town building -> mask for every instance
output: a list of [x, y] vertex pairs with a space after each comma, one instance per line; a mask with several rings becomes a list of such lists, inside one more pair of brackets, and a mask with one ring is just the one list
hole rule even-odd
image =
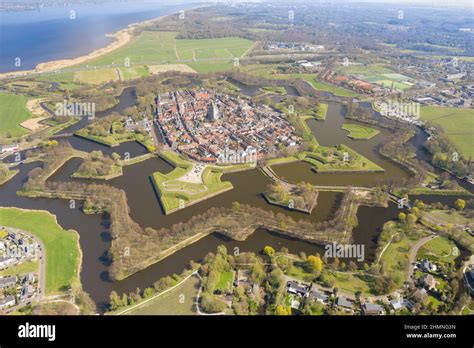
[[9, 276], [7, 277], [0, 277], [0, 289], [2, 289], [10, 287], [15, 285], [17, 281], [17, 280], [16, 276]]
[[0, 299], [0, 309], [2, 309], [2, 310], [13, 306], [16, 304], [14, 296], [8, 295], [10, 296], [7, 296], [2, 299]]
[[368, 303], [364, 303], [362, 306], [362, 311], [364, 315], [381, 315], [385, 313], [385, 311], [383, 307], [377, 304]]

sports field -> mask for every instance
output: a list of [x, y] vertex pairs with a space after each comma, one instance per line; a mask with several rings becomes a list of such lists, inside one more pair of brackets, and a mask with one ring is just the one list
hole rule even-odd
[[474, 157], [474, 110], [463, 108], [449, 108], [433, 106], [421, 107], [421, 119], [429, 123], [443, 131], [460, 153], [467, 158]]
[[391, 88], [392, 86], [399, 91], [403, 91], [407, 89], [412, 87], [411, 79], [407, 76], [397, 73], [390, 68], [382, 65], [370, 65], [368, 66], [355, 65], [346, 67], [342, 69], [346, 75], [353, 75], [362, 80], [372, 83], [377, 84], [384, 87]]
[[132, 66], [160, 65], [173, 63], [176, 64], [186, 64], [198, 72], [207, 72], [212, 71], [223, 70], [233, 67], [233, 58], [239, 58], [245, 54], [253, 44], [252, 41], [236, 37], [221, 38], [213, 39], [176, 39], [177, 33], [173, 32], [158, 32], [144, 31], [124, 46], [114, 51], [95, 59], [82, 64], [81, 66], [99, 66], [106, 67], [111, 64], [117, 64], [124, 65], [128, 63]]
[[16, 137], [27, 133], [27, 130], [21, 127], [20, 124], [32, 116], [26, 107], [26, 104], [29, 98], [25, 96], [10, 94], [0, 94], [0, 137], [11, 136]]

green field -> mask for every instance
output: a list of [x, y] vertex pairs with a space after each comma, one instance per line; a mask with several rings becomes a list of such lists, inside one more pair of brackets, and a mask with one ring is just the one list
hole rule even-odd
[[377, 130], [369, 127], [356, 124], [343, 124], [341, 128], [349, 132], [348, 137], [354, 139], [370, 139], [380, 133], [381, 132]]
[[146, 303], [139, 305], [133, 309], [125, 313], [125, 315], [196, 315], [195, 302], [199, 287], [200, 280], [196, 276], [192, 276], [177, 287], [170, 291], [162, 295], [156, 297]]
[[215, 290], [218, 290], [225, 291], [229, 289], [232, 289], [233, 285], [234, 275], [233, 271], [226, 271], [228, 272], [223, 272], [221, 273], [219, 281], [216, 286]]
[[144, 31], [124, 46], [100, 57], [87, 62], [80, 66], [106, 66], [112, 64], [124, 64], [128, 61], [132, 67], [139, 70], [124, 76], [124, 79], [132, 78], [140, 76], [144, 76], [148, 73], [144, 68], [145, 65], [155, 64], [178, 63], [186, 64], [190, 66], [198, 72], [208, 72], [225, 70], [233, 66], [232, 58], [239, 58], [245, 54], [249, 48], [253, 45], [252, 41], [236, 37], [221, 38], [213, 39], [198, 39], [194, 40], [186, 39], [176, 39], [177, 33], [173, 32], [162, 32]]
[[80, 82], [90, 84], [100, 84], [105, 83], [111, 81], [115, 81], [120, 80], [120, 75], [119, 77], [118, 69], [94, 69], [92, 70], [88, 70], [80, 71], [76, 72], [74, 79]]
[[37, 261], [26, 261], [28, 262], [23, 262], [17, 265], [8, 268], [4, 270], [0, 271], [0, 276], [13, 276], [18, 274], [20, 275], [24, 275], [30, 272], [32, 272], [37, 273], [39, 269], [39, 262]]
[[446, 223], [459, 224], [467, 224], [472, 221], [466, 216], [465, 216], [463, 212], [447, 210], [432, 210], [428, 213], [435, 218], [438, 219], [445, 221]]
[[463, 108], [449, 108], [433, 106], [421, 107], [421, 119], [433, 125], [443, 131], [460, 153], [467, 158], [474, 157], [474, 110]]
[[262, 64], [260, 65], [252, 65], [244, 66], [243, 70], [250, 74], [270, 79], [299, 79], [304, 80], [311, 84], [315, 89], [322, 91], [329, 92], [337, 96], [353, 97], [357, 97], [358, 94], [349, 90], [322, 82], [318, 81], [316, 75], [312, 74], [303, 73], [285, 74], [278, 73], [276, 69], [278, 65], [266, 64]]
[[390, 68], [382, 65], [372, 65], [366, 66], [355, 65], [351, 66], [342, 68], [343, 72], [348, 75], [353, 75], [362, 80], [389, 88], [393, 87], [398, 90], [403, 91], [412, 87], [412, 84], [409, 82], [410, 78], [404, 75], [397, 73]]
[[418, 259], [429, 259], [433, 261], [450, 263], [454, 261], [460, 254], [456, 254], [455, 243], [443, 237], [438, 237], [423, 245], [419, 250], [417, 256]]
[[427, 234], [417, 231], [415, 232], [411, 232], [410, 235], [404, 234], [400, 241], [397, 242], [393, 241], [390, 244], [385, 250], [379, 262], [384, 265], [386, 275], [393, 279], [398, 286], [401, 287], [407, 276], [409, 264], [409, 257], [411, 249], [415, 246], [418, 241], [423, 238]]
[[53, 294], [67, 290], [72, 282], [79, 281], [80, 253], [78, 242], [79, 238], [76, 232], [63, 230], [57, 223], [55, 217], [48, 212], [42, 211], [23, 210], [14, 208], [0, 208], [0, 225], [22, 229], [38, 237], [44, 244], [46, 255], [46, 294]]
[[24, 121], [32, 117], [32, 115], [26, 107], [26, 103], [29, 98], [24, 96], [9, 94], [0, 94], [0, 137], [10, 136], [17, 137], [27, 133], [27, 130], [21, 127], [20, 124]]

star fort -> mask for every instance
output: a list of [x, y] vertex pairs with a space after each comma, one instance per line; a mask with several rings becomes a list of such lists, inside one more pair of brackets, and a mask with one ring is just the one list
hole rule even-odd
[[265, 105], [258, 105], [248, 100], [218, 93], [212, 90], [196, 89], [174, 91], [160, 95], [156, 99], [156, 113], [155, 120], [162, 137], [168, 145], [177, 151], [197, 161], [209, 163], [240, 163], [251, 162], [267, 157], [283, 148], [301, 145], [301, 140], [294, 128], [282, 114]]

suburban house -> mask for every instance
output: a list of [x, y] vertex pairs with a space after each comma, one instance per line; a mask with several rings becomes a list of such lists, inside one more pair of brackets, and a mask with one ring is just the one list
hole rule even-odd
[[8, 277], [1, 277], [0, 280], [0, 289], [1, 289], [13, 286], [15, 285], [17, 280], [16, 276], [10, 276]]
[[424, 259], [420, 264], [420, 269], [425, 272], [436, 272], [437, 268], [437, 266], [429, 261], [430, 260]]
[[426, 298], [427, 294], [427, 290], [423, 288], [421, 289], [417, 289], [412, 292], [411, 297], [412, 298], [417, 301], [419, 302]]
[[10, 295], [5, 297], [6, 298], [0, 299], [0, 309], [5, 309], [9, 307], [14, 306], [16, 302], [14, 297]]
[[385, 313], [385, 311], [383, 307], [377, 304], [368, 303], [364, 303], [362, 307], [362, 311], [364, 315], [381, 315]]
[[422, 278], [422, 284], [428, 288], [428, 290], [435, 290], [437, 285], [440, 283], [431, 275], [429, 273]]
[[346, 311], [352, 311], [353, 307], [353, 303], [347, 299], [343, 297], [338, 297], [336, 303], [337, 306]]
[[390, 302], [390, 306], [391, 306], [393, 310], [397, 311], [407, 307], [409, 307], [408, 302], [402, 298], [398, 298], [400, 299], [392, 300]]
[[302, 297], [307, 297], [309, 294], [310, 287], [306, 285], [302, 284], [301, 286], [299, 283], [293, 281], [289, 281], [287, 284], [287, 291], [292, 294]]
[[317, 291], [313, 291], [311, 294], [313, 300], [317, 301], [324, 304], [327, 304], [329, 300], [329, 296], [321, 292]]

